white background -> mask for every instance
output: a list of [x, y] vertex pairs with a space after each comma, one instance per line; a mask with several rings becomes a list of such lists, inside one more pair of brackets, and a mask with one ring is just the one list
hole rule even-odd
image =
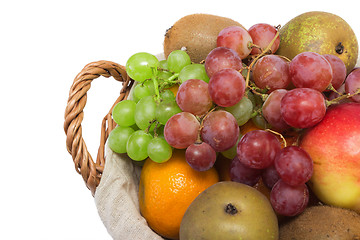
[[[358, 36], [360, 36], [360, 17], [356, 1], [258, 1], [197, 1], [193, 0], [171, 1], [96, 1], [92, 0], [82, 1], [71, 0], [55, 1], [19, 1], [13, 0], [0, 3], [0, 102], [1, 106], [0, 129], [1, 142], [0, 189], [0, 239], [111, 239], [97, 214], [93, 197], [80, 176], [76, 173], [72, 159], [66, 149], [63, 126], [65, 109], [69, 90], [75, 76], [87, 63], [99, 60], [109, 60], [125, 65], [127, 58], [137, 52], [144, 51], [156, 54], [162, 52], [165, 31], [179, 18], [192, 13], [208, 13], [232, 18], [248, 28], [257, 23], [263, 22], [275, 25], [283, 25], [292, 18], [306, 11], [320, 10], [334, 13], [342, 17], [351, 25]], [[83, 136], [91, 154], [95, 159], [99, 141], [101, 121], [118, 95], [121, 87], [114, 79], [100, 78], [94, 81], [88, 95], [83, 124]]]

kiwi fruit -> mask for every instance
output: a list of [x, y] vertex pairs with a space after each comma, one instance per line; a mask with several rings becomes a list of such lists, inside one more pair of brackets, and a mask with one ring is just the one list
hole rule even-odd
[[164, 54], [166, 58], [173, 50], [186, 49], [193, 63], [199, 63], [205, 59], [209, 52], [217, 47], [217, 37], [220, 31], [225, 28], [231, 26], [239, 26], [245, 28], [239, 23], [229, 18], [227, 18], [209, 14], [202, 14], [198, 13], [185, 16], [180, 19], [169, 29], [166, 32], [163, 45], [164, 49]]
[[300, 215], [288, 221], [281, 225], [279, 230], [280, 236], [279, 240], [346, 240], [360, 240], [360, 215], [356, 212], [352, 210], [336, 207], [325, 205], [313, 206], [308, 208]]

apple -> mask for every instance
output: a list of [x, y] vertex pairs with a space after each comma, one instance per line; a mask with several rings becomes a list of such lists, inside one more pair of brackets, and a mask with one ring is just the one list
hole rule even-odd
[[322, 121], [305, 132], [299, 145], [309, 153], [314, 163], [313, 175], [309, 184], [316, 196], [325, 204], [356, 210], [360, 213], [360, 104], [352, 102], [330, 106]]

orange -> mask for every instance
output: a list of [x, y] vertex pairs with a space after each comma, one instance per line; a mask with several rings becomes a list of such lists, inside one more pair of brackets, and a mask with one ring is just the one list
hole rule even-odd
[[173, 86], [168, 89], [170, 90], [174, 93], [175, 97], [177, 93], [179, 88], [179, 84], [174, 84]]
[[185, 159], [185, 150], [174, 150], [172, 157], [167, 162], [161, 163], [157, 163], [148, 158], [145, 162], [140, 175], [139, 192], [139, 199], [140, 211], [150, 227], [158, 234], [164, 237], [172, 239], [178, 239], [180, 226], [181, 221], [186, 210], [191, 203], [202, 191], [219, 181], [218, 173], [215, 168], [202, 172], [192, 169]]

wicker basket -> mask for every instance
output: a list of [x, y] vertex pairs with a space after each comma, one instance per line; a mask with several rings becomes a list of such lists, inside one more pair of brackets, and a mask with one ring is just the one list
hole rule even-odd
[[[66, 135], [66, 146], [68, 151], [72, 156], [76, 171], [81, 175], [86, 185], [94, 196], [96, 189], [100, 182], [105, 163], [105, 143], [110, 133], [116, 125], [111, 116], [112, 108], [119, 102], [127, 98], [134, 82], [127, 74], [124, 66], [118, 64], [110, 61], [105, 61], [103, 60], [90, 63], [85, 66], [80, 73], [76, 76], [70, 89], [69, 96], [65, 112], [64, 128]], [[92, 81], [100, 76], [107, 77], [105, 78], [112, 77], [116, 80], [122, 82], [123, 86], [118, 97], [113, 105], [102, 121], [101, 130], [100, 144], [95, 162], [88, 151], [84, 140], [82, 136], [82, 128], [81, 124], [84, 116], [83, 110], [86, 104], [87, 98], [87, 92], [90, 88]]]

